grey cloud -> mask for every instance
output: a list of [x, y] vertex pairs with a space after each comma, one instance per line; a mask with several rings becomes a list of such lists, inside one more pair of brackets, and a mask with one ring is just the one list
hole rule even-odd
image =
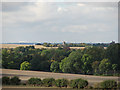
[[[85, 6], [81, 4], [80, 6], [77, 6], [78, 3], [33, 3], [24, 5], [24, 9], [19, 8], [19, 9], [11, 11], [13, 9], [6, 9], [6, 12], [3, 13], [4, 17], [3, 18], [3, 26], [4, 24], [3, 33], [3, 41], [9, 42], [16, 41], [43, 41], [56, 42], [64, 40], [71, 42], [91, 42], [102, 41], [102, 42], [106, 41], [108, 42], [114, 39], [117, 40], [116, 38], [117, 32], [117, 8], [110, 5], [107, 6], [109, 7], [105, 7], [105, 4], [98, 5], [98, 7], [96, 3], [82, 3], [86, 5]], [[58, 11], [59, 8], [61, 8], [61, 11]], [[22, 7], [22, 5], [19, 6]]]
[[20, 10], [21, 8], [27, 6], [25, 5], [30, 5], [30, 3], [28, 2], [3, 2], [2, 5], [2, 11], [5, 12], [11, 12]]

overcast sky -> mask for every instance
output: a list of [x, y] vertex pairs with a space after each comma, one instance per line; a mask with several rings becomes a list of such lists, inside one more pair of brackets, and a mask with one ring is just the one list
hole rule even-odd
[[25, 2], [21, 3], [19, 2], [13, 3], [9, 3], [7, 2], [2, 4], [2, 18], [3, 32], [2, 30], [3, 43], [14, 42], [24, 41], [29, 42], [60, 42], [64, 41], [71, 42], [109, 42], [113, 40], [117, 42], [118, 40], [118, 10], [117, 3], [89, 3], [75, 3], [71, 2], [65, 3], [60, 3], [56, 2], [50, 3], [51, 2], [43, 3], [37, 2], [39, 3], [29, 3]]

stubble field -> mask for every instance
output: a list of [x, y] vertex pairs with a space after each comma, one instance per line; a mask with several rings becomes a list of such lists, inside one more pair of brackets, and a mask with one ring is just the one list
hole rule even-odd
[[107, 80], [111, 80], [111, 79], [116, 81], [120, 80], [120, 77], [110, 76], [99, 76], [87, 75], [75, 74], [61, 73], [46, 72], [38, 71], [26, 71], [20, 70], [6, 69], [0, 69], [2, 71], [2, 75], [5, 76], [18, 76], [22, 81], [23, 82], [27, 81], [29, 78], [33, 77], [37, 77], [42, 79], [47, 78], [53, 78], [58, 79], [65, 78], [69, 80], [80, 78], [82, 78], [88, 80], [88, 81], [90, 85], [94, 85], [96, 83], [103, 82], [101, 81]]

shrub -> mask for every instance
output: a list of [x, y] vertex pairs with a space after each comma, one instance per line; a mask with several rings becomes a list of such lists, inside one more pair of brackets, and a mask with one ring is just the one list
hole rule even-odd
[[90, 90], [88, 89], [93, 89], [93, 87], [92, 86], [88, 86], [84, 88], [86, 89]]
[[12, 77], [10, 80], [10, 84], [13, 85], [19, 85], [21, 80], [16, 76]]
[[42, 83], [42, 82], [40, 78], [31, 78], [28, 80], [28, 84], [36, 86], [40, 85], [41, 87]]
[[10, 83], [10, 78], [8, 77], [2, 77], [2, 84], [5, 85], [9, 85]]
[[76, 80], [71, 80], [70, 82], [70, 86], [73, 88], [86, 88], [84, 87], [88, 86], [88, 81], [87, 81], [83, 79], [74, 79]]
[[55, 82], [57, 87], [67, 87], [68, 83], [68, 80], [66, 79], [57, 79]]
[[120, 88], [120, 82], [118, 82], [117, 87], [119, 90]]
[[117, 82], [113, 80], [106, 80], [102, 82], [101, 83], [101, 88], [106, 88], [104, 89], [108, 88], [112, 89], [110, 88], [116, 88], [117, 86]]
[[46, 79], [42, 79], [44, 80], [42, 81], [44, 86], [49, 87], [53, 86], [55, 82], [55, 79], [53, 78], [44, 78]]

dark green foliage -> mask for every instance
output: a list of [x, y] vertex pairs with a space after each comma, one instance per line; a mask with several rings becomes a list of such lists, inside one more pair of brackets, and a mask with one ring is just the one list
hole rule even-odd
[[49, 61], [45, 59], [44, 56], [39, 55], [41, 54], [38, 54], [34, 55], [32, 60], [31, 61], [31, 70], [42, 71], [51, 71], [49, 70], [50, 66], [50, 62], [47, 62]]
[[106, 50], [106, 58], [108, 58], [111, 62], [113, 64], [117, 64], [118, 66], [119, 71], [120, 69], [120, 44], [111, 44]]
[[106, 80], [102, 82], [101, 83], [101, 88], [107, 89], [110, 88], [108, 89], [117, 88], [117, 82], [113, 80]]
[[43, 85], [42, 84], [42, 82], [40, 78], [30, 78], [27, 83], [30, 85], [39, 86]]
[[42, 80], [44, 86], [48, 87], [52, 87], [55, 83], [55, 79], [53, 78], [46, 78]]
[[111, 63], [108, 59], [104, 59], [100, 62], [99, 66], [99, 70], [104, 74], [106, 73], [107, 75], [107, 73], [111, 68]]
[[82, 70], [84, 74], [88, 74], [92, 69], [92, 65], [91, 67], [92, 61], [92, 57], [90, 55], [86, 54], [84, 54], [81, 59], [82, 63]]
[[66, 79], [57, 79], [55, 82], [56, 86], [59, 87], [67, 87], [68, 85], [68, 80]]
[[13, 85], [19, 85], [21, 80], [16, 76], [12, 77], [10, 80], [10, 84]]
[[94, 74], [97, 74], [99, 70], [99, 66], [98, 68], [100, 62], [98, 61], [94, 61], [92, 64], [92, 68], [94, 72]]
[[117, 87], [118, 88], [120, 89], [120, 82], [118, 82]]
[[10, 78], [8, 77], [2, 77], [2, 84], [5, 85], [9, 85], [10, 83]]
[[[98, 44], [99, 47], [93, 45], [93, 47], [89, 46], [82, 50], [70, 49], [61, 48], [55, 49], [38, 49], [34, 48], [34, 46], [21, 47], [13, 48], [2, 49], [2, 61], [2, 68], [9, 69], [19, 69], [22, 67], [21, 64], [22, 63], [26, 61], [27, 62], [31, 64], [31, 68], [26, 69], [24, 70], [28, 70], [45, 71], [59, 72], [70, 73], [88, 74], [101, 75], [119, 75], [120, 69], [120, 44], [112, 44], [106, 49], [105, 50], [102, 46], [101, 48]], [[84, 43], [80, 45], [86, 46]], [[45, 42], [44, 44], [46, 44]], [[72, 45], [71, 43], [70, 45]], [[27, 66], [29, 66], [28, 64]], [[67, 45], [66, 46], [67, 48]], [[105, 60], [106, 59], [108, 60]], [[25, 66], [26, 68], [26, 65]]]
[[97, 61], [95, 60], [101, 61], [105, 56], [105, 52], [104, 47], [95, 47], [94, 45], [94, 47], [86, 49], [85, 51], [86, 53], [87, 54], [91, 56], [93, 61]]
[[59, 63], [60, 62], [54, 61], [56, 62], [52, 62], [50, 68], [51, 71], [54, 72], [60, 72]]
[[71, 80], [70, 82], [70, 86], [73, 88], [80, 88], [80, 89], [84, 88], [88, 86], [88, 81], [83, 79], [74, 79], [76, 80]]
[[82, 65], [81, 59], [82, 55], [81, 55], [80, 51], [74, 51], [70, 53], [70, 55], [62, 60], [59, 66], [61, 67], [59, 68], [63, 71], [61, 72], [70, 73], [80, 73], [81, 71], [81, 63]]

